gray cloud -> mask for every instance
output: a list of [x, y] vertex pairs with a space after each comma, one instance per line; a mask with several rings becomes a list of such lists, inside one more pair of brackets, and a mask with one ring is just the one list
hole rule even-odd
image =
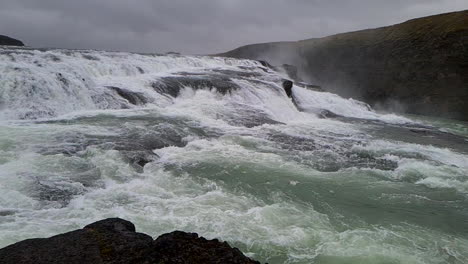
[[185, 53], [212, 53], [224, 51], [243, 45], [251, 43], [286, 40], [296, 40], [324, 36], [337, 33], [398, 23], [412, 18], [452, 11], [468, 9], [468, 2], [464, 0], [339, 0], [145, 0], [82, 0], [78, 1], [66, 0], [0, 0], [0, 33], [21, 39], [30, 46], [41, 47], [83, 48], [145, 52], [179, 51]]

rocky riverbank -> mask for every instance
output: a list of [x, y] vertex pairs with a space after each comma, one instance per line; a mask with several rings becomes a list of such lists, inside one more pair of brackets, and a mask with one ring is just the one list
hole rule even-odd
[[90, 264], [99, 263], [193, 263], [222, 263], [249, 264], [260, 263], [247, 257], [237, 248], [232, 248], [227, 242], [221, 242], [216, 239], [210, 240], [200, 237], [195, 233], [189, 233], [178, 231], [162, 235], [155, 240], [148, 235], [136, 232], [135, 227], [131, 222], [117, 218], [110, 218], [90, 224], [81, 229], [47, 238], [28, 239], [0, 249], [0, 263], [5, 264], [18, 263], [51, 264], [56, 263], [79, 264], [86, 263]]
[[297, 65], [300, 71], [308, 81], [315, 83], [330, 91], [344, 96], [362, 100], [374, 106], [395, 111], [468, 120], [468, 88], [468, 10], [455, 12], [415, 19], [399, 24], [375, 29], [371, 29], [294, 42], [281, 42], [249, 45], [218, 55], [240, 58], [267, 60], [274, 64], [287, 63]]

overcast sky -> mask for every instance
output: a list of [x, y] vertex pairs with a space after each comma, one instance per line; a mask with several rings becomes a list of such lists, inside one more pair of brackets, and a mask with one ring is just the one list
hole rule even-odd
[[41, 47], [84, 48], [146, 52], [157, 52], [178, 51], [183, 53], [198, 54], [212, 53], [226, 51], [242, 45], [254, 43], [285, 40], [297, 40], [368, 28], [378, 27], [398, 23], [412, 18], [441, 13], [468, 9], [468, 0], [0, 0], [0, 33], [23, 40], [28, 46]]

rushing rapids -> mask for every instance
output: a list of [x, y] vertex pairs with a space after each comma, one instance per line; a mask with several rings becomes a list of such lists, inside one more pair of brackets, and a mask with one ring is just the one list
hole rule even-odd
[[0, 51], [0, 248], [26, 238], [48, 236], [82, 227], [91, 221], [109, 217], [120, 217], [131, 220], [139, 230], [154, 237], [178, 229], [228, 241], [254, 258], [264, 262], [276, 263], [468, 263], [468, 127], [466, 123], [444, 120], [425, 120], [375, 112], [364, 103], [325, 92], [310, 90], [297, 85], [292, 88], [292, 101], [285, 93], [281, 83], [289, 77], [256, 61], [209, 57], [70, 50], [42, 50], [2, 47]]

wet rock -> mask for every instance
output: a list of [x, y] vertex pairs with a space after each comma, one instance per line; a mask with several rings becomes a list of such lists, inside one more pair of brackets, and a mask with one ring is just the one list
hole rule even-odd
[[336, 114], [328, 110], [324, 109], [323, 109], [321, 110], [320, 110], [319, 114], [318, 114], [320, 118], [335, 118], [339, 116], [339, 115]]
[[97, 57], [87, 54], [82, 54], [82, 56], [83, 58], [89, 60], [98, 61], [101, 60]]
[[284, 80], [282, 84], [283, 87], [286, 93], [289, 98], [292, 98], [292, 92], [293, 82], [289, 80]]
[[410, 129], [411, 132], [419, 134], [423, 136], [427, 136], [430, 135], [430, 131], [425, 129]]
[[44, 263], [136, 263], [141, 263], [148, 252], [153, 239], [147, 235], [135, 232], [135, 228], [133, 224], [127, 221], [116, 218], [96, 222], [81, 229], [47, 238], [28, 239], [9, 246], [0, 250], [0, 263], [35, 263], [39, 264]]
[[33, 196], [40, 201], [44, 202], [53, 203], [60, 207], [64, 207], [69, 204], [70, 200], [76, 195], [82, 194], [84, 191], [84, 187], [76, 183], [70, 182], [63, 180], [38, 180], [35, 186], [35, 191]]
[[108, 86], [106, 87], [114, 91], [120, 96], [125, 99], [130, 103], [134, 105], [143, 105], [149, 102], [148, 101], [148, 100], [143, 93], [134, 92], [129, 90], [117, 87], [112, 86]]
[[270, 134], [267, 136], [267, 140], [271, 141], [276, 143], [279, 148], [290, 151], [312, 151], [317, 149], [317, 145], [316, 145], [314, 140], [309, 138], [289, 135], [285, 134]]
[[263, 110], [254, 108], [244, 105], [238, 104], [234, 104], [233, 106], [235, 110], [233, 111], [228, 111], [219, 113], [217, 117], [226, 121], [229, 125], [236, 126], [243, 126], [249, 128], [260, 126], [266, 124], [284, 124], [284, 123], [274, 120], [266, 113]]
[[252, 70], [254, 69], [245, 67], [243, 70], [245, 71], [228, 70], [224, 69], [213, 69], [212, 71], [219, 74], [226, 75], [230, 77], [234, 77], [243, 79], [245, 78], [260, 77], [263, 75], [259, 73]]
[[266, 61], [262, 60], [257, 61], [263, 66], [267, 68], [273, 69], [274, 67]]
[[137, 69], [140, 74], [144, 74], [145, 72], [141, 67], [137, 66], [136, 67]]
[[250, 259], [243, 255], [239, 249], [233, 248], [226, 242], [221, 242], [217, 239], [207, 240], [195, 233], [188, 233], [177, 231], [171, 233], [162, 235], [155, 240], [153, 244], [153, 250], [151, 256], [151, 263], [205, 263], [260, 263]]
[[182, 53], [171, 51], [169, 52], [168, 52], [164, 55], [173, 55], [180, 56], [181, 54]]
[[31, 111], [28, 111], [24, 113], [20, 113], [18, 117], [22, 120], [31, 120], [43, 118], [47, 118], [56, 115], [55, 111], [46, 107], [43, 108], [45, 109], [37, 109], [37, 107], [31, 107]]
[[147, 150], [145, 151], [123, 151], [119, 152], [123, 155], [124, 158], [137, 172], [142, 173], [145, 165], [156, 160], [159, 157], [151, 151]]
[[158, 93], [168, 94], [173, 97], [177, 97], [182, 89], [186, 87], [189, 87], [195, 90], [202, 89], [214, 89], [218, 92], [224, 95], [232, 92], [241, 88], [231, 80], [228, 76], [219, 75], [217, 74], [211, 75], [205, 74], [207, 75], [193, 74], [187, 73], [187, 75], [163, 77], [158, 82], [154, 82], [152, 86]]
[[293, 101], [295, 104], [298, 110], [302, 112], [305, 112], [314, 114], [320, 118], [324, 119], [327, 118], [334, 118], [343, 117], [329, 110], [325, 109], [318, 108], [312, 107], [308, 107], [306, 108], [301, 106], [300, 104], [296, 103], [296, 100], [293, 96]]
[[227, 243], [216, 240], [207, 240], [193, 233], [187, 233], [178, 231], [163, 235], [154, 241], [150, 236], [142, 233], [137, 233], [135, 227], [131, 222], [117, 218], [109, 218], [91, 224], [77, 230], [47, 238], [28, 239], [0, 249], [0, 263], [46, 264], [62, 263], [73, 264], [90, 263], [88, 264], [101, 263], [193, 263], [259, 263], [243, 255], [239, 249], [230, 247]]
[[11, 210], [5, 209], [7, 210], [0, 210], [0, 216], [10, 216], [15, 214], [18, 212], [15, 210]]
[[[56, 136], [51, 144], [42, 144], [35, 147], [35, 151], [43, 155], [62, 155], [69, 156], [80, 155], [90, 147], [107, 150], [116, 150], [123, 153], [125, 157], [134, 151], [136, 156], [145, 156], [153, 150], [171, 146], [184, 147], [187, 142], [182, 139], [193, 133], [201, 137], [219, 137], [218, 133], [213, 131], [203, 132], [191, 124], [189, 120], [180, 120], [169, 118], [163, 118], [156, 116], [149, 115], [147, 116], [138, 116], [122, 117], [116, 118], [112, 116], [104, 116], [80, 117], [73, 120], [49, 120], [35, 122], [38, 124], [76, 124], [101, 125], [106, 124], [116, 127], [111, 135], [81, 133], [76, 131], [63, 133]], [[131, 126], [118, 127], [124, 123], [138, 123], [142, 125], [135, 127]]]
[[17, 46], [24, 46], [24, 43], [21, 41], [7, 36], [1, 35], [0, 36], [0, 45]]
[[45, 59], [55, 62], [60, 62], [62, 61], [60, 57], [57, 56], [52, 54], [48, 54], [44, 56]]
[[348, 168], [367, 168], [392, 171], [396, 169], [398, 165], [395, 161], [389, 160], [382, 157], [378, 157], [374, 156], [370, 153], [363, 151], [354, 150], [353, 147], [364, 143], [351, 139], [347, 139], [345, 135], [333, 134], [329, 134], [317, 135], [313, 138], [298, 135], [294, 135], [279, 133], [273, 133], [268, 135], [264, 138], [274, 144], [273, 146], [282, 152], [283, 157], [287, 160], [292, 160], [299, 163], [307, 165], [321, 172], [334, 172]]
[[297, 82], [296, 85], [298, 86], [309, 90], [322, 92], [324, 91], [322, 87], [318, 85], [311, 84], [303, 82]]
[[70, 84], [68, 80], [60, 73], [57, 73], [57, 79], [61, 82], [64, 87], [68, 87]]

